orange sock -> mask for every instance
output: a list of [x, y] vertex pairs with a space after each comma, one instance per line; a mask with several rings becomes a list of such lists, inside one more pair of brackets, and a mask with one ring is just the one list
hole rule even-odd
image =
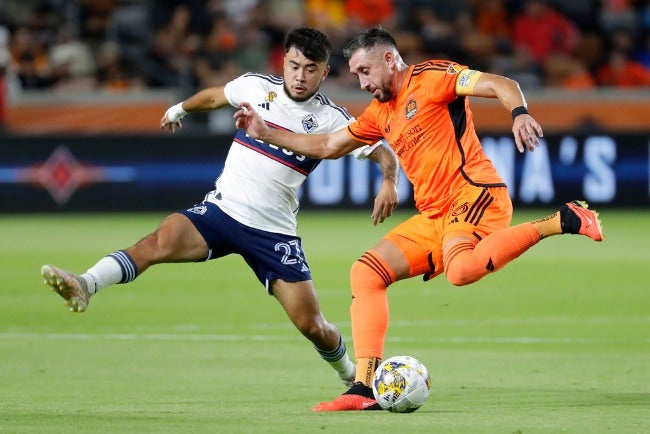
[[372, 357], [368, 358], [360, 358], [356, 360], [356, 369], [355, 382], [361, 382], [367, 386], [372, 387], [372, 382], [375, 371], [381, 362], [381, 358]]
[[445, 273], [448, 280], [453, 284], [459, 286], [475, 282], [487, 274], [498, 270], [540, 241], [541, 236], [536, 226], [531, 221], [514, 226], [495, 231], [474, 245], [470, 240], [464, 240], [456, 243], [449, 248], [444, 255]]
[[382, 358], [385, 335], [388, 327], [389, 312], [386, 288], [395, 281], [394, 272], [378, 254], [372, 251], [367, 251], [362, 257], [353, 264], [350, 272], [352, 295], [352, 303], [350, 308], [353, 340], [357, 364], [357, 368], [355, 381], [360, 381], [369, 386], [377, 363]]

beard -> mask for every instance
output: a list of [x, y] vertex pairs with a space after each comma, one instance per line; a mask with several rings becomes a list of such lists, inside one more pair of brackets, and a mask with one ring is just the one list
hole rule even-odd
[[389, 92], [387, 92], [381, 91], [379, 95], [376, 98], [378, 101], [383, 103], [388, 101], [392, 99], [392, 94]]
[[318, 88], [314, 91], [308, 94], [300, 96], [293, 95], [290, 91], [285, 82], [283, 85], [284, 91], [285, 93], [292, 101], [297, 102], [304, 102], [308, 100], [313, 97], [318, 90]]
[[373, 94], [374, 98], [383, 103], [390, 101], [394, 96], [392, 91], [388, 88], [376, 88], [378, 89], [375, 89], [379, 91], [377, 96], [374, 96], [374, 92]]

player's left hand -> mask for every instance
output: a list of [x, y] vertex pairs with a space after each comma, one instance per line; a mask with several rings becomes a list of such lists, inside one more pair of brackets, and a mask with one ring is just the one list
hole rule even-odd
[[539, 139], [543, 137], [543, 132], [541, 127], [537, 121], [533, 117], [528, 114], [522, 114], [514, 118], [512, 130], [515, 140], [516, 146], [519, 152], [523, 153], [525, 148], [532, 152], [540, 144]]
[[384, 180], [374, 201], [373, 212], [371, 216], [373, 222], [373, 226], [375, 226], [379, 223], [383, 223], [385, 219], [391, 215], [398, 205], [399, 201], [397, 190], [397, 187], [394, 182], [388, 180]]

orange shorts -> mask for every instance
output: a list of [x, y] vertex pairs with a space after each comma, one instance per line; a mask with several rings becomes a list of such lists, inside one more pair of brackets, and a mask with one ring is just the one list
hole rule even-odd
[[432, 216], [421, 214], [416, 215], [394, 228], [384, 236], [398, 247], [409, 263], [411, 277], [424, 274], [426, 280], [444, 272], [443, 255], [443, 237], [458, 235], [475, 238], [477, 242], [496, 230], [508, 227], [511, 221], [513, 210], [507, 187], [493, 187], [489, 188], [467, 185], [452, 198], [442, 212]]

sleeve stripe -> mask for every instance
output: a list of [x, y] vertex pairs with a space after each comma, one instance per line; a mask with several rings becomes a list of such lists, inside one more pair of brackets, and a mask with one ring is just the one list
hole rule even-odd
[[375, 138], [377, 137], [360, 136], [353, 131], [351, 130], [350, 126], [347, 126], [347, 130], [350, 136], [355, 140], [370, 144], [373, 144], [379, 140], [384, 137]]
[[332, 108], [338, 111], [342, 114], [345, 119], [349, 121], [352, 117], [346, 109], [335, 104], [330, 100], [322, 94], [318, 93], [315, 98], [319, 101], [324, 105]]

